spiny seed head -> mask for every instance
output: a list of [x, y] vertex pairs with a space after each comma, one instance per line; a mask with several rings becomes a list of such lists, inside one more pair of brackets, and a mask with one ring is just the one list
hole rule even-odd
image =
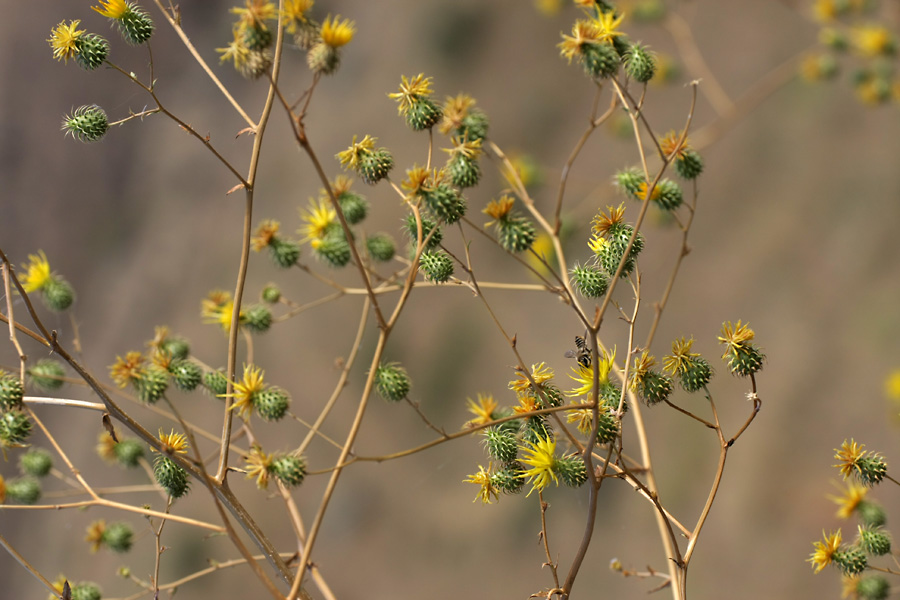
[[443, 283], [449, 280], [453, 273], [454, 269], [452, 260], [448, 254], [440, 250], [430, 251], [422, 252], [420, 259], [420, 267], [428, 280], [437, 283]]
[[36, 477], [44, 477], [49, 473], [53, 465], [53, 459], [49, 452], [42, 449], [36, 448], [30, 450], [22, 455], [19, 460], [19, 465], [21, 470], [24, 474]]
[[64, 117], [61, 129], [80, 141], [85, 142], [94, 142], [99, 140], [106, 134], [109, 125], [106, 113], [102, 108], [96, 105], [85, 105], [76, 109], [70, 114]]
[[375, 379], [376, 389], [379, 395], [384, 399], [391, 402], [397, 402], [407, 397], [411, 387], [411, 382], [406, 370], [397, 361], [380, 365], [376, 368]]

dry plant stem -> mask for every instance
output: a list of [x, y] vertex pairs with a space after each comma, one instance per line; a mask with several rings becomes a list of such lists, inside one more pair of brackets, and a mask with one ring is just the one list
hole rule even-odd
[[52, 592], [55, 596], [58, 592], [52, 583], [33, 567], [30, 562], [26, 559], [0, 534], [0, 544], [21, 566]]
[[228, 102], [233, 106], [236, 111], [247, 123], [252, 128], [256, 129], [256, 124], [243, 109], [213, 72], [190, 41], [180, 24], [166, 9], [160, 0], [154, 0], [155, 3], [186, 47], [191, 54], [210, 79], [222, 93]]
[[[548, 531], [546, 523], [546, 512], [549, 507], [548, 503], [544, 501], [541, 490], [539, 490], [539, 497], [541, 520], [541, 539], [546, 557], [547, 561], [543, 564], [550, 567], [554, 583], [554, 589], [559, 591], [559, 579], [557, 569], [557, 564], [553, 560], [549, 546]], [[551, 596], [548, 592], [548, 598]]]
[[[255, 126], [254, 142], [250, 158], [249, 171], [244, 185], [245, 191], [245, 206], [241, 248], [241, 257], [233, 299], [234, 303], [229, 334], [226, 375], [227, 380], [223, 429], [221, 440], [219, 464], [214, 479], [219, 483], [223, 483], [227, 473], [230, 442], [233, 418], [232, 406], [237, 357], [237, 340], [242, 299], [249, 264], [250, 242], [252, 234], [253, 200], [256, 177], [264, 134], [273, 108], [281, 62], [283, 40], [282, 13], [279, 9], [277, 33], [270, 85], [267, 96], [259, 121]], [[278, 5], [281, 8], [283, 1]]]
[[0, 265], [0, 272], [2, 272], [5, 297], [6, 299], [7, 310], [9, 330], [9, 337], [16, 350], [20, 360], [20, 374], [19, 379], [24, 385], [25, 379], [25, 368], [27, 357], [19, 343], [16, 334], [15, 322], [13, 310], [12, 298], [10, 282], [10, 265], [4, 263]]
[[[159, 587], [158, 583], [159, 579], [159, 571], [162, 553], [165, 550], [161, 543], [161, 536], [167, 520], [162, 520], [159, 525], [158, 529], [154, 530], [155, 544], [155, 561], [153, 574], [151, 575], [152, 589], [155, 598], [158, 598], [159, 591]], [[168, 513], [172, 505], [171, 496], [167, 499], [165, 512]]]

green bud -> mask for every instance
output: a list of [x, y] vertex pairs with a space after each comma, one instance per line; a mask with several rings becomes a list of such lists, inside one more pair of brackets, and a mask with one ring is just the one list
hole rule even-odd
[[423, 189], [420, 193], [424, 200], [427, 208], [433, 216], [444, 221], [448, 224], [452, 224], [458, 221], [461, 217], [465, 215], [467, 207], [465, 202], [457, 190], [444, 183], [440, 183], [432, 188]]
[[271, 472], [285, 485], [289, 487], [294, 487], [300, 485], [303, 481], [306, 475], [306, 461], [302, 456], [286, 455], [274, 459], [271, 466]]
[[18, 408], [22, 406], [24, 394], [24, 388], [19, 378], [11, 374], [0, 371], [0, 409], [7, 410], [14, 408]]
[[423, 252], [420, 258], [420, 266], [426, 277], [430, 281], [437, 283], [445, 283], [453, 274], [454, 269], [452, 260], [449, 255], [442, 251], [437, 251], [427, 251]]
[[0, 413], [0, 448], [14, 447], [18, 447], [23, 445], [30, 435], [33, 426], [26, 413], [17, 409], [13, 409]]
[[274, 386], [266, 389], [256, 394], [254, 401], [254, 406], [259, 416], [266, 421], [279, 421], [285, 414], [289, 406], [290, 399], [286, 391]]
[[30, 382], [34, 387], [43, 392], [48, 392], [57, 390], [63, 386], [64, 382], [61, 378], [65, 376], [65, 370], [61, 362], [50, 358], [44, 358], [39, 360], [32, 366], [28, 369], [27, 373], [30, 377]]
[[6, 497], [25, 505], [33, 505], [41, 498], [41, 490], [39, 482], [32, 477], [28, 476], [6, 481]]
[[70, 134], [76, 139], [83, 142], [94, 142], [100, 140], [106, 133], [108, 129], [108, 120], [105, 111], [97, 105], [84, 105], [74, 110], [71, 114], [64, 117], [61, 129]]
[[376, 389], [379, 395], [387, 401], [396, 402], [406, 398], [411, 388], [411, 382], [407, 372], [398, 362], [392, 362], [386, 364], [380, 365], [376, 368], [375, 381]]
[[209, 371], [204, 374], [203, 379], [204, 386], [208, 389], [213, 396], [218, 397], [222, 397], [227, 391], [227, 379], [225, 375], [222, 371], [217, 370], [215, 371]]
[[387, 233], [377, 233], [371, 235], [366, 238], [366, 247], [370, 255], [375, 261], [382, 262], [389, 262], [394, 256], [396, 251], [394, 241]]
[[168, 369], [177, 388], [183, 391], [192, 391], [200, 384], [203, 374], [201, 369], [197, 364], [192, 361], [184, 359], [177, 359], [170, 362]]
[[19, 462], [19, 467], [23, 474], [30, 475], [36, 477], [44, 477], [49, 473], [53, 465], [53, 459], [49, 452], [38, 448], [34, 448], [21, 455]]
[[70, 284], [60, 276], [54, 276], [48, 280], [41, 290], [44, 303], [50, 311], [59, 312], [65, 310], [71, 306], [75, 297], [74, 290]]
[[81, 36], [75, 41], [76, 53], [75, 58], [77, 63], [84, 69], [90, 71], [94, 70], [103, 64], [107, 59], [109, 52], [109, 44], [103, 37], [96, 34], [88, 33]]
[[113, 448], [117, 461], [120, 465], [128, 468], [132, 468], [139, 465], [139, 460], [144, 456], [144, 446], [138, 440], [131, 438], [127, 438], [116, 444]]
[[154, 475], [158, 484], [174, 499], [178, 498], [186, 494], [189, 490], [188, 474], [170, 458], [163, 455], [158, 455], [155, 459], [153, 465]]
[[133, 541], [133, 532], [131, 526], [125, 522], [116, 522], [108, 525], [102, 535], [102, 542], [112, 551], [118, 553], [124, 553], [130, 551]]
[[569, 456], [560, 458], [555, 463], [554, 468], [558, 473], [560, 477], [567, 486], [575, 488], [579, 487], [587, 481], [588, 477], [585, 462], [579, 454]]
[[605, 294], [608, 288], [610, 280], [609, 276], [602, 270], [596, 266], [588, 265], [583, 266], [576, 263], [570, 273], [574, 284], [578, 292], [583, 296], [587, 298], [600, 298]]
[[247, 308], [244, 314], [246, 318], [245, 325], [249, 331], [256, 334], [265, 333], [271, 327], [272, 321], [272, 312], [264, 305], [258, 304]]
[[487, 449], [489, 454], [493, 459], [508, 463], [516, 460], [518, 449], [517, 439], [514, 433], [495, 426], [487, 428], [483, 431], [484, 439], [484, 444]]

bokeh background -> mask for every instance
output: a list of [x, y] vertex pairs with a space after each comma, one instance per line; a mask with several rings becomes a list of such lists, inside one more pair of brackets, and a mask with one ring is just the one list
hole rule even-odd
[[[806, 559], [823, 529], [856, 528], [835, 518], [833, 449], [850, 436], [893, 459], [899, 455], [897, 407], [887, 400], [883, 382], [900, 364], [900, 258], [898, 254], [900, 130], [896, 105], [866, 106], [854, 95], [848, 70], [829, 84], [810, 85], [792, 77], [802, 53], [815, 48], [819, 29], [806, 2], [666, 2], [671, 19], [642, 24], [628, 17], [624, 30], [680, 64], [681, 76], [648, 91], [646, 111], [658, 134], [682, 127], [692, 98], [687, 82], [702, 75], [701, 90], [718, 86], [737, 107], [731, 119], [700, 93], [693, 123], [706, 164], [687, 256], [652, 351], [661, 357], [674, 337], [694, 335], [698, 351], [717, 360], [716, 336], [724, 320], [750, 321], [769, 360], [758, 381], [764, 410], [730, 453], [723, 484], [690, 569], [692, 597], [839, 597], [837, 572], [814, 575]], [[130, 122], [91, 146], [63, 138], [59, 119], [80, 104], [99, 103], [115, 119], [151, 106], [151, 99], [112, 69], [90, 72], [52, 61], [46, 39], [60, 20], [80, 18], [85, 27], [112, 39], [112, 61], [146, 78], [147, 51], [124, 46], [86, 0], [5, 4], [0, 36], [0, 247], [19, 265], [40, 248], [78, 291], [75, 315], [86, 365], [103, 378], [117, 355], [142, 347], [162, 323], [191, 340], [194, 354], [215, 367], [225, 364], [226, 339], [216, 326], [201, 324], [198, 304], [211, 288], [234, 289], [243, 211], [242, 194], [225, 195], [236, 182], [203, 147], [161, 116]], [[322, 80], [310, 107], [307, 132], [331, 176], [341, 171], [333, 157], [356, 135], [373, 134], [396, 155], [395, 179], [426, 155], [427, 137], [407, 130], [386, 93], [396, 90], [401, 75], [433, 75], [438, 99], [466, 90], [491, 118], [490, 137], [507, 152], [532, 159], [544, 179], [532, 192], [543, 211], [553, 207], [561, 167], [586, 124], [595, 89], [577, 65], [567, 66], [555, 46], [579, 13], [569, 2], [550, 15], [526, 0], [319, 1], [313, 15], [342, 14], [359, 26], [338, 74]], [[491, 507], [472, 502], [476, 489], [460, 482], [487, 461], [478, 439], [462, 439], [407, 458], [346, 469], [313, 556], [338, 598], [523, 598], [551, 584], [539, 539], [537, 498], [506, 497]], [[465, 400], [481, 391], [508, 405], [514, 358], [477, 298], [462, 286], [416, 290], [386, 355], [407, 365], [421, 409], [450, 432], [466, 421]], [[46, 576], [101, 582], [105, 597], [124, 598], [139, 590], [115, 573], [121, 564], [146, 581], [153, 569], [153, 538], [141, 517], [97, 511], [0, 511], [0, 531]], [[332, 390], [357, 328], [361, 298], [346, 297], [279, 324], [256, 341], [255, 358], [271, 382], [291, 391], [294, 414], [311, 421]], [[612, 480], [602, 490], [598, 528], [575, 589], [578, 598], [640, 598], [658, 582], [622, 578], [607, 567], [614, 557], [631, 569], [667, 569], [649, 504]], [[158, 93], [166, 105], [244, 170], [252, 140], [235, 134], [245, 126], [195, 64], [155, 7], [146, 3], [159, 27], [152, 41]], [[715, 437], [669, 409], [645, 410], [663, 502], [687, 524], [697, 517], [708, 492], [718, 455]], [[597, 209], [620, 202], [610, 182], [615, 170], [638, 163], [636, 150], [616, 119], [593, 135], [572, 170], [565, 203], [570, 262], [587, 259], [587, 228]], [[563, 389], [571, 362], [562, 356], [582, 329], [571, 312], [547, 293], [486, 292], [526, 361], [555, 367]], [[288, 234], [301, 225], [298, 212], [321, 187], [277, 109], [266, 134], [254, 219], [276, 218]], [[265, 83], [244, 81], [214, 53], [230, 39], [230, 2], [181, 1], [182, 22], [196, 46], [252, 116], [260, 113]], [[93, 412], [39, 409], [87, 478], [99, 487], [145, 481], [141, 474], [103, 465], [93, 450], [101, 424]], [[356, 450], [365, 456], [395, 452], [433, 438], [410, 408], [373, 399]], [[681, 236], [661, 219], [649, 219], [641, 261], [644, 299], [638, 337], [642, 340], [677, 253]], [[161, 582], [236, 556], [227, 542], [172, 523], [165, 530]], [[565, 571], [582, 535], [586, 491], [549, 490], [550, 545]], [[296, 302], [309, 302], [331, 291], [300, 271], [278, 272], [263, 255], [252, 256], [248, 299], [273, 280]], [[235, 475], [231, 483], [279, 545], [294, 549], [284, 505]], [[82, 539], [88, 523], [98, 518], [130, 521], [140, 535], [132, 554], [90, 553]], [[261, 592], [246, 569], [232, 569], [181, 587], [178, 598], [255, 597]], [[362, 385], [376, 335], [370, 320], [358, 365], [324, 433], [343, 440]], [[482, 281], [530, 282], [528, 274], [470, 230], [472, 258]], [[730, 432], [748, 416], [744, 385], [719, 366], [712, 388]], [[403, 206], [387, 185], [366, 189], [373, 208], [365, 229], [397, 234]], [[7, 555], [0, 554], [4, 598], [44, 598], [47, 592]], [[221, 426], [218, 401], [197, 393], [172, 398], [192, 421], [214, 432]], [[255, 427], [270, 450], [292, 448], [307, 432], [297, 422]], [[488, 159], [482, 184], [467, 194], [471, 219], [505, 184]], [[300, 54], [289, 50], [281, 85], [294, 96], [311, 80]], [[685, 23], [710, 72], [696, 72], [681, 54], [672, 23]], [[324, 489], [325, 476], [312, 476], [294, 494], [309, 523]], [[218, 519], [200, 489], [175, 505], [179, 513]], [[337, 451], [324, 442], [309, 449], [311, 469], [327, 468]], [[625, 347], [623, 324], [608, 317], [602, 333], [607, 344]], [[45, 316], [67, 344], [74, 334], [68, 317]], [[898, 491], [885, 485], [873, 492], [893, 516]], [[150, 430], [173, 424], [130, 404]], [[307, 249], [302, 260], [348, 284], [355, 278], [316, 263]], [[15, 353], [8, 343], [0, 349], [0, 365], [15, 368]], [[116, 497], [161, 507], [158, 494]], [[705, 401], [679, 394], [675, 401], [699, 412]], [[896, 27], [894, 8], [868, 17]], [[12, 453], [0, 473], [14, 477], [17, 457]], [[69, 387], [67, 397], [91, 399], [83, 388]], [[628, 308], [630, 292], [622, 285], [615, 298]], [[47, 483], [48, 502], [65, 484]], [[450, 234], [450, 247], [461, 251], [459, 235]]]

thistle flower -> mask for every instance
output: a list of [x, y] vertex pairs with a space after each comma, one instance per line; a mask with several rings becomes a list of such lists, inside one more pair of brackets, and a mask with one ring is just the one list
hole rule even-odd
[[480, 486], [480, 490], [473, 501], [481, 500], [483, 504], [491, 504], [491, 498], [499, 499], [497, 492], [494, 488], [491, 473], [492, 464], [486, 469], [479, 464], [479, 472], [468, 476], [463, 482], [470, 483]]
[[726, 346], [726, 350], [722, 357], [727, 362], [732, 373], [742, 376], [748, 376], [760, 370], [766, 356], [754, 345], [750, 343], [754, 338], [755, 334], [748, 324], [742, 324], [740, 319], [735, 326], [730, 321], [723, 323], [721, 335], [717, 339]]
[[439, 122], [443, 116], [441, 109], [430, 97], [432, 92], [431, 87], [431, 78], [426, 78], [422, 72], [415, 77], [409, 79], [405, 76], [401, 76], [400, 92], [388, 93], [389, 97], [398, 101], [398, 113], [406, 118], [407, 124], [415, 131], [429, 129]]
[[242, 380], [234, 383], [234, 390], [232, 394], [234, 401], [230, 410], [235, 410], [242, 418], [248, 418], [254, 407], [259, 395], [268, 387], [264, 380], [264, 373], [260, 368], [253, 365], [244, 365]]
[[347, 19], [340, 21], [340, 15], [336, 15], [333, 19], [330, 15], [322, 22], [320, 34], [323, 43], [332, 48], [339, 48], [349, 43], [352, 39], [356, 31], [355, 23]]
[[132, 45], [136, 45], [146, 42], [152, 35], [154, 28], [153, 22], [144, 10], [136, 4], [122, 0], [99, 0], [100, 5], [91, 8], [104, 16], [111, 19], [117, 23], [119, 30], [126, 42]]
[[[576, 397], [590, 395], [593, 389], [594, 373], [594, 363], [587, 366], [581, 363], [577, 363], [571, 368], [572, 373], [568, 376], [580, 385], [565, 394], [570, 397]], [[611, 354], [601, 349], [599, 352], [600, 356], [597, 362], [598, 378], [598, 383], [601, 388], [609, 382], [609, 375], [614, 364], [616, 352], [614, 348]]]
[[824, 541], [813, 542], [815, 550], [806, 561], [811, 563], [815, 573], [819, 573], [827, 566], [833, 562], [834, 556], [839, 549], [842, 543], [841, 530], [827, 535], [823, 532]]
[[477, 393], [477, 402], [472, 400], [471, 398], [467, 398], [468, 407], [467, 410], [471, 413], [475, 415], [475, 418], [467, 422], [464, 426], [464, 428], [472, 427], [489, 423], [496, 418], [494, 415], [498, 408], [498, 404], [492, 395]]
[[325, 238], [327, 234], [334, 230], [336, 226], [339, 227], [337, 219], [337, 214], [328, 198], [321, 198], [317, 201], [311, 198], [309, 200], [309, 207], [305, 209], [300, 209], [301, 218], [305, 225], [297, 232], [305, 236], [303, 241], [308, 241]]
[[318, 33], [317, 41], [310, 46], [307, 56], [307, 63], [311, 71], [327, 75], [334, 73], [340, 65], [340, 48], [351, 41], [355, 32], [355, 24], [347, 19], [340, 21], [339, 15], [333, 18], [329, 16], [322, 23]]
[[[164, 433], [163, 429], [159, 427], [158, 438], [166, 454], [186, 454], [188, 450], [188, 443], [186, 435], [182, 433], [176, 433], [173, 428], [169, 433]], [[155, 447], [151, 447], [151, 452], [160, 452]]]
[[712, 375], [712, 369], [708, 362], [698, 353], [692, 352], [693, 338], [687, 340], [683, 337], [672, 342], [672, 354], [663, 358], [665, 370], [678, 378], [684, 390], [690, 393], [696, 392], [708, 383]]
[[532, 468], [523, 470], [520, 477], [532, 484], [532, 488], [528, 495], [536, 490], [541, 491], [552, 482], [558, 486], [559, 481], [555, 469], [557, 460], [555, 454], [556, 440], [549, 436], [540, 438], [535, 442], [526, 442], [522, 449], [525, 456], [520, 462]]
[[845, 440], [840, 449], [835, 450], [835, 456], [840, 462], [834, 466], [838, 467], [844, 479], [854, 473], [863, 485], [870, 487], [882, 481], [887, 472], [887, 465], [884, 459], [877, 453], [869, 451], [864, 451], [864, 444], [857, 444], [852, 438], [849, 442]]
[[47, 41], [50, 45], [53, 51], [53, 58], [57, 60], [61, 60], [67, 63], [68, 59], [76, 57], [79, 52], [78, 43], [87, 30], [77, 30], [80, 20], [72, 20], [67, 26], [64, 21], [59, 23], [51, 32], [51, 37]]
[[269, 481], [270, 470], [272, 463], [272, 455], [264, 453], [259, 445], [253, 445], [249, 453], [245, 458], [246, 479], [256, 479], [256, 484], [258, 489], [267, 489]]
[[[553, 369], [548, 367], [542, 362], [537, 364], [533, 364], [531, 368], [531, 377], [535, 384], [539, 386], [545, 382], [552, 380], [554, 376]], [[516, 372], [517, 379], [510, 381], [508, 385], [509, 389], [519, 392], [527, 392], [532, 390], [532, 384], [527, 375], [522, 372], [520, 368], [516, 368]]]
[[353, 169], [368, 184], [373, 185], [387, 176], [394, 163], [393, 158], [387, 149], [383, 148], [375, 149], [375, 142], [378, 140], [367, 135], [358, 143], [357, 136], [354, 136], [350, 147], [346, 150], [339, 152], [336, 156], [343, 167]]

